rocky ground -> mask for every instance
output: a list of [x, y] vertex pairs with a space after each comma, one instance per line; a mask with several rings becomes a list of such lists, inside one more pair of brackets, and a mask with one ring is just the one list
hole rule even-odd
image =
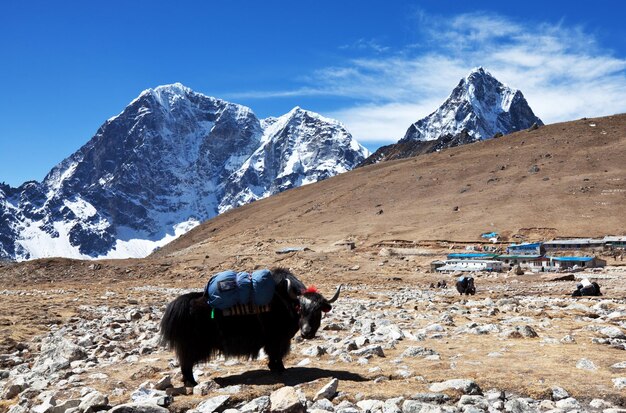
[[[167, 302], [185, 291], [201, 289], [214, 268], [206, 265], [191, 269], [164, 262], [124, 261], [95, 264], [69, 261], [2, 266], [0, 275], [0, 412], [183, 412], [290, 412], [385, 413], [506, 411], [511, 412], [552, 411], [626, 412], [626, 267], [612, 266], [599, 272], [575, 273], [575, 277], [586, 276], [599, 281], [605, 296], [579, 299], [568, 297], [577, 281], [553, 281], [554, 276], [499, 274], [478, 274], [476, 296], [462, 297], [452, 288], [431, 288], [431, 283], [444, 279], [452, 286], [454, 277], [428, 273], [420, 263], [406, 257], [385, 257], [369, 252], [331, 254], [302, 251], [278, 258], [272, 263], [288, 266], [306, 283], [315, 283], [328, 297], [340, 281], [346, 287], [314, 340], [294, 339], [291, 353], [284, 362], [288, 369], [283, 375], [273, 375], [265, 367], [266, 360], [215, 360], [195, 367], [198, 386], [184, 389], [174, 355], [158, 345], [158, 323]], [[242, 257], [229, 257], [215, 267], [233, 267]]]

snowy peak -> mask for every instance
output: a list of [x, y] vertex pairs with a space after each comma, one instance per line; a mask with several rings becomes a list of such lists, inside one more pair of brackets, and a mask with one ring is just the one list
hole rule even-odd
[[488, 139], [499, 133], [506, 134], [519, 130], [526, 129], [535, 123], [539, 125], [543, 124], [539, 118], [535, 116], [525, 99], [521, 91], [508, 87], [500, 82], [481, 66], [472, 70], [466, 77], [462, 78], [445, 102], [434, 112], [410, 126], [402, 141], [414, 140], [423, 141], [435, 140], [445, 135], [457, 135], [465, 130], [476, 140]]
[[84, 146], [52, 169], [42, 183], [35, 182], [23, 184], [20, 188], [0, 187], [0, 258], [21, 260], [51, 256], [79, 258], [101, 257], [116, 258], [141, 257], [192, 228], [200, 222], [231, 208], [295, 187], [329, 177], [354, 168], [368, 154], [338, 122], [296, 107], [285, 115], [260, 121], [250, 108], [197, 93], [179, 83], [146, 89], [119, 114], [107, 120]]
[[322, 116], [313, 112], [296, 107], [285, 115], [275, 118], [268, 118], [262, 121], [263, 133], [260, 146], [229, 180], [230, 184], [226, 188], [226, 194], [219, 208], [221, 212], [257, 199], [263, 198], [285, 190], [321, 180], [352, 169], [369, 155], [369, 151], [358, 143], [340, 122]]

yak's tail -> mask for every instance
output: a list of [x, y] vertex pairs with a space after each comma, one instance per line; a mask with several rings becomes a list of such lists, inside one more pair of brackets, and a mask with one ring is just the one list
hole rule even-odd
[[189, 335], [194, 331], [194, 327], [193, 323], [194, 319], [192, 301], [202, 296], [202, 293], [195, 292], [182, 295], [178, 297], [167, 305], [166, 309], [162, 318], [160, 325], [161, 344], [168, 347], [171, 350], [177, 350], [182, 346], [189, 341]]

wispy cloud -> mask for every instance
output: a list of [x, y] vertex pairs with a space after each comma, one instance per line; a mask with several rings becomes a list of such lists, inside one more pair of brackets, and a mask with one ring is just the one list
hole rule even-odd
[[386, 52], [390, 50], [390, 47], [382, 45], [378, 40], [372, 39], [364, 39], [362, 38], [351, 44], [346, 44], [339, 47], [340, 49], [345, 50], [371, 50], [375, 52], [380, 53]]
[[416, 22], [421, 36], [419, 44], [407, 45], [400, 50], [380, 50], [366, 58], [348, 60], [341, 64], [313, 71], [303, 81], [307, 84], [298, 90], [278, 92], [255, 92], [257, 97], [296, 96], [333, 96], [350, 98], [360, 103], [325, 114], [343, 121], [358, 140], [365, 142], [387, 140], [391, 142], [401, 138], [410, 124], [431, 112], [443, 102], [457, 82], [474, 67], [483, 66], [502, 82], [522, 91], [537, 115], [547, 123], [570, 120], [586, 116], [598, 116], [626, 111], [626, 58], [614, 56], [610, 50], [603, 49], [593, 36], [580, 27], [566, 27], [562, 22], [533, 24], [516, 22], [506, 17], [488, 13], [469, 13], [447, 18], [419, 15]]

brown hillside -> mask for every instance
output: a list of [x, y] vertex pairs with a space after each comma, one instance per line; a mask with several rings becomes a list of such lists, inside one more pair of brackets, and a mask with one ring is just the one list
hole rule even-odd
[[437, 153], [364, 167], [319, 183], [306, 186], [233, 210], [207, 222], [155, 253], [159, 258], [171, 254], [208, 253], [208, 249], [236, 247], [268, 239], [293, 245], [330, 246], [336, 241], [347, 238], [370, 245], [383, 240], [400, 239], [416, 241], [437, 239], [460, 240], [477, 240], [483, 231], [496, 231], [512, 240], [559, 236], [597, 236], [626, 233], [626, 215], [623, 211], [626, 199], [626, 114], [554, 124], [531, 131], [522, 131], [497, 139], [445, 150]]

